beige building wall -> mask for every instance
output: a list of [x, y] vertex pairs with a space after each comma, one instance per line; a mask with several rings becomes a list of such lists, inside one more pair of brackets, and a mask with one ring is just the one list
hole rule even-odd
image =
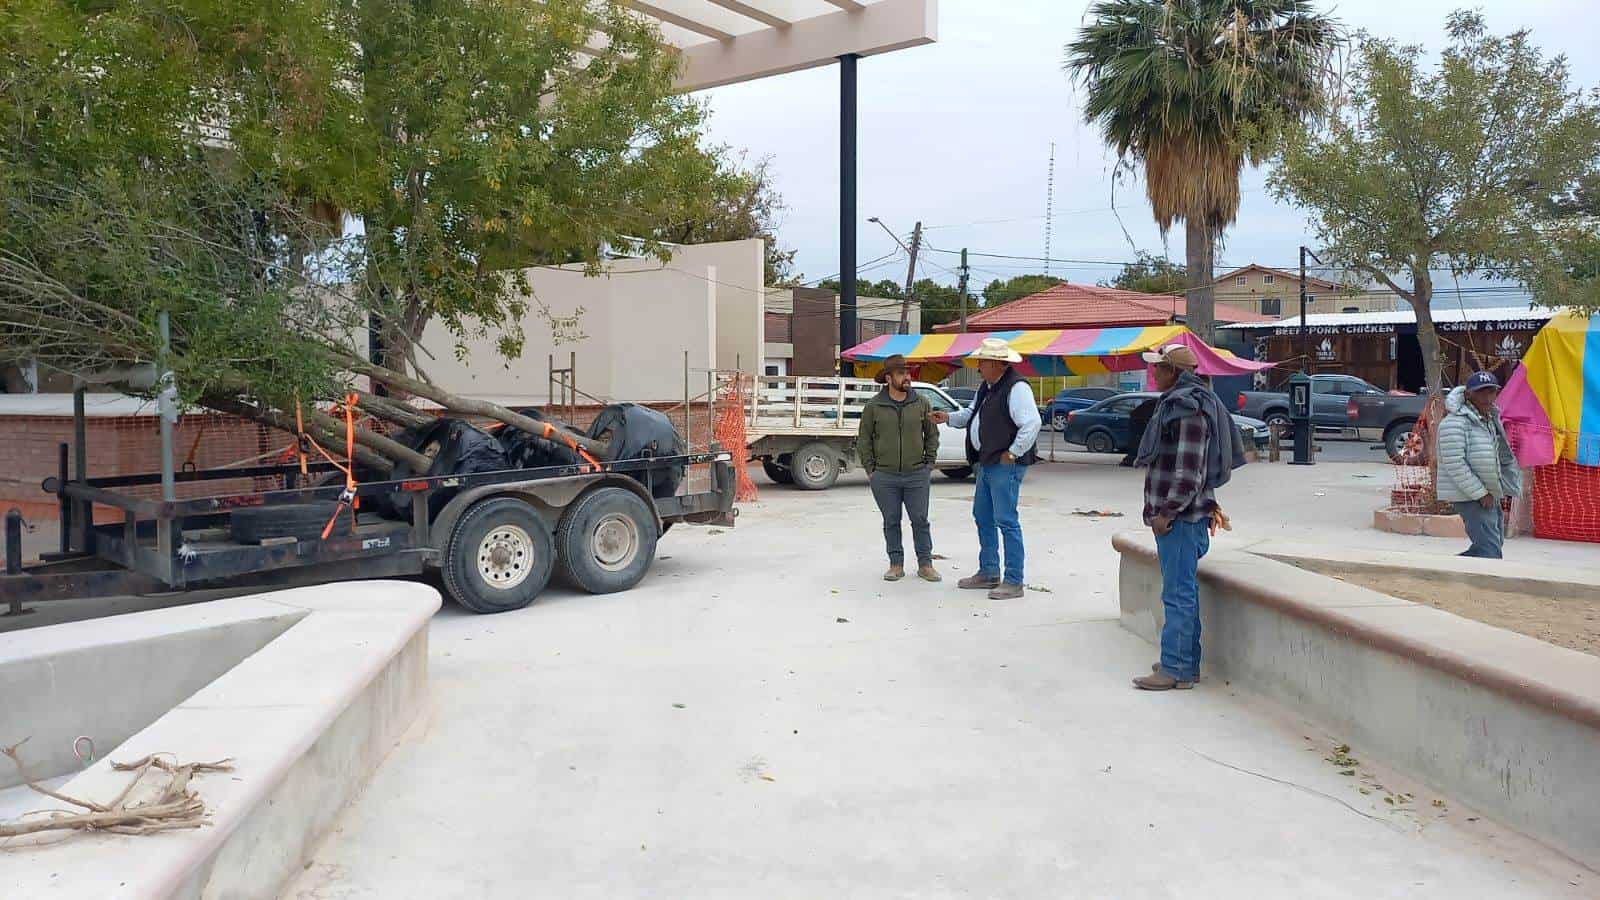
[[[497, 352], [495, 335], [469, 338], [458, 355], [454, 336], [439, 321], [430, 325], [421, 343], [433, 356], [420, 361], [431, 377], [445, 390], [508, 405], [540, 405], [550, 402], [549, 376], [552, 354], [556, 368], [575, 367], [577, 390], [604, 401], [667, 402], [684, 398], [684, 354], [688, 353], [695, 393], [703, 393], [707, 370], [759, 359], [762, 345], [763, 300], [761, 240], [675, 246], [671, 260], [631, 259], [610, 261], [602, 275], [586, 276], [581, 266], [543, 267], [527, 271], [536, 299], [522, 324], [526, 342], [519, 358], [507, 361]], [[554, 318], [572, 323], [555, 331], [539, 311], [539, 304]]]
[[[1274, 271], [1251, 267], [1219, 277], [1215, 292], [1215, 301], [1262, 314], [1291, 318], [1299, 315], [1299, 290], [1298, 273]], [[1398, 299], [1390, 293], [1360, 288], [1352, 289], [1320, 279], [1307, 279], [1308, 311], [1312, 314], [1348, 312], [1392, 311]]]

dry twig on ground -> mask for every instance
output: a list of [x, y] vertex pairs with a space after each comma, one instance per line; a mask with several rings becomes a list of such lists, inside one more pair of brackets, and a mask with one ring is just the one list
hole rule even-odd
[[[51, 831], [102, 831], [120, 834], [146, 835], [171, 830], [197, 828], [205, 824], [205, 804], [188, 785], [196, 773], [232, 771], [231, 758], [212, 763], [177, 764], [155, 754], [129, 763], [111, 763], [114, 770], [134, 773], [132, 779], [111, 802], [101, 804], [46, 789], [28, 779], [19, 752], [25, 740], [0, 751], [16, 765], [27, 786], [36, 792], [86, 811], [45, 810], [8, 823], [0, 823], [0, 839]], [[170, 776], [154, 798], [140, 802], [130, 802], [131, 795], [153, 768]]]

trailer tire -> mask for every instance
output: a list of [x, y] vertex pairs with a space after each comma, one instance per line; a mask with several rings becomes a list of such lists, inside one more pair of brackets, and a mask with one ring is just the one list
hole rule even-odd
[[827, 445], [820, 442], [814, 442], [803, 446], [793, 454], [790, 468], [794, 484], [803, 490], [816, 491], [826, 490], [836, 482], [841, 472], [841, 461], [837, 453]]
[[448, 592], [466, 609], [483, 615], [525, 608], [547, 587], [555, 565], [554, 543], [548, 527], [528, 503], [511, 497], [491, 497], [472, 505], [460, 518], [447, 545], [441, 567]]
[[599, 487], [581, 496], [563, 515], [557, 529], [555, 543], [563, 580], [589, 593], [604, 594], [629, 590], [641, 581], [653, 561], [660, 532], [653, 511], [639, 496], [627, 489], [616, 487]]
[[769, 479], [778, 484], [791, 486], [794, 482], [793, 472], [787, 467], [772, 459], [764, 459], [762, 463], [764, 471]]
[[334, 519], [334, 527], [329, 536], [345, 536], [352, 532], [349, 510], [340, 511], [338, 502], [316, 502], [311, 503], [250, 508], [235, 510], [229, 517], [230, 532], [234, 541], [247, 544], [259, 544], [266, 540], [289, 538], [300, 540], [319, 539], [330, 520]]

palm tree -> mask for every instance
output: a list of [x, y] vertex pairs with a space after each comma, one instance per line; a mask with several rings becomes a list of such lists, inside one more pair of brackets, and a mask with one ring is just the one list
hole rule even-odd
[[1065, 70], [1086, 90], [1085, 120], [1098, 126], [1124, 163], [1142, 165], [1152, 212], [1164, 235], [1178, 219], [1185, 223], [1189, 327], [1209, 343], [1213, 337], [1213, 261], [1215, 244], [1224, 229], [1235, 221], [1240, 203], [1239, 178], [1245, 160], [1256, 166], [1266, 157], [1278, 132], [1321, 114], [1333, 56], [1341, 39], [1336, 22], [1315, 12], [1306, 0], [1104, 0], [1090, 7], [1089, 22], [1066, 48]]

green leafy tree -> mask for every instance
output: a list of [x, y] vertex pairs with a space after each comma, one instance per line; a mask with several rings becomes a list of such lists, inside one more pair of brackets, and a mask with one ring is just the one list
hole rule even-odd
[[771, 183], [771, 159], [766, 157], [746, 168], [743, 156], [734, 157], [727, 149], [718, 147], [711, 151], [717, 165], [711, 180], [702, 194], [688, 199], [692, 206], [685, 211], [686, 219], [658, 229], [656, 233], [661, 240], [679, 243], [701, 243], [759, 238], [765, 242], [764, 283], [770, 286], [792, 286], [799, 278], [792, 271], [796, 250], [782, 248], [776, 233], [786, 204]]
[[1563, 203], [1576, 203], [1600, 166], [1600, 93], [1574, 90], [1564, 58], [1545, 59], [1524, 31], [1501, 37], [1488, 33], [1479, 15], [1460, 11], [1449, 18], [1450, 42], [1436, 67], [1425, 67], [1423, 49], [1365, 35], [1358, 44], [1349, 105], [1321, 132], [1288, 134], [1268, 183], [1276, 196], [1308, 210], [1322, 246], [1321, 259], [1377, 279], [1415, 309], [1430, 391], [1442, 387], [1442, 356], [1430, 311], [1437, 269], [1521, 280], [1544, 302], [1596, 309], [1595, 282], [1572, 278], [1573, 255], [1595, 245], [1592, 219], [1560, 210]]
[[983, 305], [985, 309], [994, 308], [1024, 297], [1041, 292], [1055, 286], [1066, 283], [1066, 279], [1045, 275], [1032, 274], [1016, 276], [1004, 280], [996, 279], [982, 289]]
[[1124, 264], [1120, 272], [1112, 280], [1100, 282], [1101, 286], [1113, 287], [1125, 290], [1154, 294], [1183, 294], [1188, 283], [1186, 267], [1162, 257], [1158, 257], [1139, 251], [1136, 261]]
[[[664, 231], [706, 217], [711, 186], [737, 166], [698, 145], [702, 110], [671, 91], [678, 61], [653, 26], [618, 4], [565, 0], [232, 0], [14, 1], [0, 12], [0, 358], [33, 359], [73, 371], [162, 360], [188, 401], [277, 421], [297, 401], [339, 397], [357, 374], [438, 400], [416, 360], [415, 342], [430, 322], [441, 321], [457, 335], [496, 333], [504, 355], [519, 354], [523, 316], [538, 303], [521, 272], [527, 265], [582, 262], [598, 273], [608, 248], [622, 246], [665, 257]], [[383, 336], [378, 368], [359, 358], [372, 320]], [[163, 352], [156, 321], [163, 311], [171, 317], [172, 352]], [[579, 53], [597, 32], [606, 46]]]
[[1336, 27], [1307, 0], [1103, 0], [1090, 7], [1089, 23], [1066, 49], [1065, 68], [1085, 90], [1084, 119], [1098, 127], [1126, 165], [1141, 167], [1154, 218], [1164, 233], [1179, 219], [1185, 224], [1189, 327], [1209, 342], [1214, 328], [1212, 275], [1215, 244], [1224, 229], [1235, 221], [1240, 203], [1239, 178], [1244, 163], [1259, 165], [1270, 150], [1273, 135], [1285, 126], [1322, 111], [1330, 59], [1339, 42]]

